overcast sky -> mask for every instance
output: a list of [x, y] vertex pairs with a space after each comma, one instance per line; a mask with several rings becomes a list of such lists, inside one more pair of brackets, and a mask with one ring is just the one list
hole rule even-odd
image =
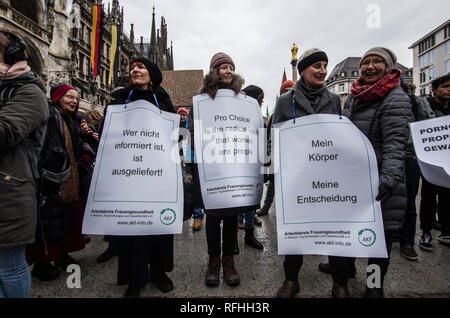
[[450, 0], [401, 0], [397, 1], [371, 0], [227, 0], [120, 0], [120, 5], [124, 7], [124, 30], [129, 34], [130, 24], [134, 22], [135, 38], [137, 42], [143, 35], [145, 40], [150, 38], [152, 11], [153, 4], [156, 10], [156, 27], [160, 28], [161, 16], [164, 16], [168, 27], [168, 45], [173, 41], [175, 70], [201, 69], [207, 74], [211, 57], [218, 52], [223, 51], [232, 57], [236, 66], [236, 72], [244, 77], [246, 86], [252, 84], [260, 86], [265, 91], [264, 112], [266, 107], [272, 112], [285, 69], [288, 79], [292, 79], [291, 48], [294, 41], [299, 48], [298, 56], [311, 47], [318, 47], [326, 52], [329, 58], [328, 75], [332, 71], [335, 65], [350, 56], [361, 56], [368, 49], [374, 46], [384, 46], [390, 48], [397, 54], [398, 62], [408, 67], [413, 67], [411, 44], [446, 21], [450, 15]]

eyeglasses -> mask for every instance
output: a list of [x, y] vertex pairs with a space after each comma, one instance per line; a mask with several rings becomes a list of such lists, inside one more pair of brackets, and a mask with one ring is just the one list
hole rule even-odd
[[361, 67], [363, 68], [367, 68], [371, 63], [374, 67], [378, 67], [384, 63], [384, 60], [380, 59], [376, 59], [372, 60], [365, 60], [361, 63]]
[[63, 96], [71, 100], [78, 100], [78, 96], [70, 95], [65, 95]]

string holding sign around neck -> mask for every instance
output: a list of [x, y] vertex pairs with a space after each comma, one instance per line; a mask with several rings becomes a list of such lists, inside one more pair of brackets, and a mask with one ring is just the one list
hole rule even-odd
[[339, 112], [336, 106], [332, 100], [331, 101], [332, 105], [334, 110], [337, 114], [338, 115], [340, 120], [342, 120], [342, 117], [341, 112]]
[[127, 105], [129, 102], [131, 97], [134, 90], [132, 89], [129, 94], [126, 100], [125, 101], [125, 107], [124, 107], [126, 110]]
[[154, 92], [153, 95], [153, 96], [157, 106], [160, 111], [161, 114], [163, 112], [161, 110], [156, 96]]
[[293, 122], [295, 125], [295, 100], [293, 95], [292, 96], [293, 113]]

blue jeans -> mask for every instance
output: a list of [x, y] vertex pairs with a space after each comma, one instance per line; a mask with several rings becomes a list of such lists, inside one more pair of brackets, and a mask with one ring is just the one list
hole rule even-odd
[[245, 230], [253, 230], [254, 228], [254, 221], [255, 211], [250, 211], [248, 212], [239, 214], [238, 216], [238, 220], [242, 222], [245, 218], [244, 229]]
[[0, 248], [0, 298], [28, 298], [30, 293], [31, 281], [30, 275], [25, 258], [25, 246], [17, 246], [10, 248]]

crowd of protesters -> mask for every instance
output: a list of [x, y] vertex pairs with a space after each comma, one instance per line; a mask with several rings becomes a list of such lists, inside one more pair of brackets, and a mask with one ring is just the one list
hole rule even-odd
[[[0, 88], [2, 99], [0, 117], [0, 297], [29, 297], [31, 277], [45, 281], [55, 280], [71, 264], [79, 264], [69, 253], [84, 249], [90, 238], [82, 234], [81, 229], [96, 153], [102, 136], [104, 112], [79, 112], [80, 94], [76, 87], [63, 83], [52, 85], [48, 101], [43, 83], [27, 64], [25, 41], [13, 33], [0, 30]], [[419, 98], [403, 83], [402, 72], [395, 68], [397, 57], [391, 49], [375, 46], [365, 52], [360, 62], [360, 77], [352, 84], [351, 94], [342, 108], [340, 98], [325, 87], [329, 57], [327, 53], [317, 48], [308, 49], [300, 56], [297, 67], [300, 78], [297, 82], [287, 81], [282, 83], [273, 115], [267, 119], [266, 128], [293, 118], [319, 114], [335, 114], [348, 117], [369, 139], [376, 153], [380, 183], [376, 199], [381, 205], [388, 258], [369, 258], [368, 264], [377, 264], [381, 269], [381, 287], [366, 288], [365, 297], [384, 297], [383, 282], [389, 266], [392, 243], [399, 236], [402, 256], [411, 261], [418, 260], [414, 244], [418, 209], [422, 233], [418, 246], [425, 251], [433, 251], [432, 225], [437, 213], [441, 234], [436, 238], [447, 247], [450, 242], [450, 189], [434, 185], [421, 176], [413, 148], [409, 141], [409, 122], [449, 115], [450, 73], [432, 81], [432, 95], [425, 99]], [[269, 212], [275, 195], [273, 178], [267, 177], [267, 193], [262, 205], [217, 209], [205, 209], [198, 191], [199, 179], [195, 158], [193, 109], [181, 108], [175, 110], [169, 95], [161, 86], [162, 74], [157, 65], [144, 57], [131, 60], [129, 71], [129, 86], [115, 91], [110, 105], [145, 100], [156, 105], [163, 111], [180, 114], [180, 127], [187, 131], [180, 139], [189, 137], [191, 143], [180, 156], [189, 163], [196, 192], [192, 198], [193, 231], [201, 230], [204, 216], [208, 261], [205, 267], [205, 286], [213, 287], [219, 286], [222, 268], [224, 281], [232, 288], [242, 281], [233, 257], [239, 253], [238, 243], [239, 229], [244, 229], [246, 244], [258, 250], [264, 250], [264, 244], [256, 238], [254, 225], [260, 226]], [[149, 235], [145, 236], [105, 236], [109, 246], [97, 259], [101, 264], [118, 255], [117, 285], [129, 285], [124, 297], [139, 297], [141, 289], [151, 281], [164, 293], [173, 290], [176, 286], [167, 274], [174, 269], [174, 235]], [[39, 177], [33, 174], [35, 159], [29, 152], [39, 153], [44, 144], [47, 122], [53, 115], [58, 119], [70, 170], [63, 184], [46, 197], [47, 202], [40, 202], [36, 195]], [[254, 98], [261, 108], [265, 90], [255, 85], [244, 87], [244, 78], [236, 72], [236, 62], [227, 54], [220, 52], [213, 55], [200, 92], [214, 100], [219, 89], [231, 90], [235, 95], [242, 94]], [[319, 270], [332, 275], [331, 297], [351, 297], [347, 281], [355, 275], [355, 258], [329, 256], [329, 262], [319, 264]], [[303, 255], [284, 255], [284, 279], [276, 297], [294, 297], [300, 289], [299, 273], [303, 263]], [[419, 179], [422, 185], [420, 207], [414, 205], [419, 189]], [[13, 86], [14, 90], [4, 99], [4, 92]], [[31, 276], [27, 266], [32, 266]]]

